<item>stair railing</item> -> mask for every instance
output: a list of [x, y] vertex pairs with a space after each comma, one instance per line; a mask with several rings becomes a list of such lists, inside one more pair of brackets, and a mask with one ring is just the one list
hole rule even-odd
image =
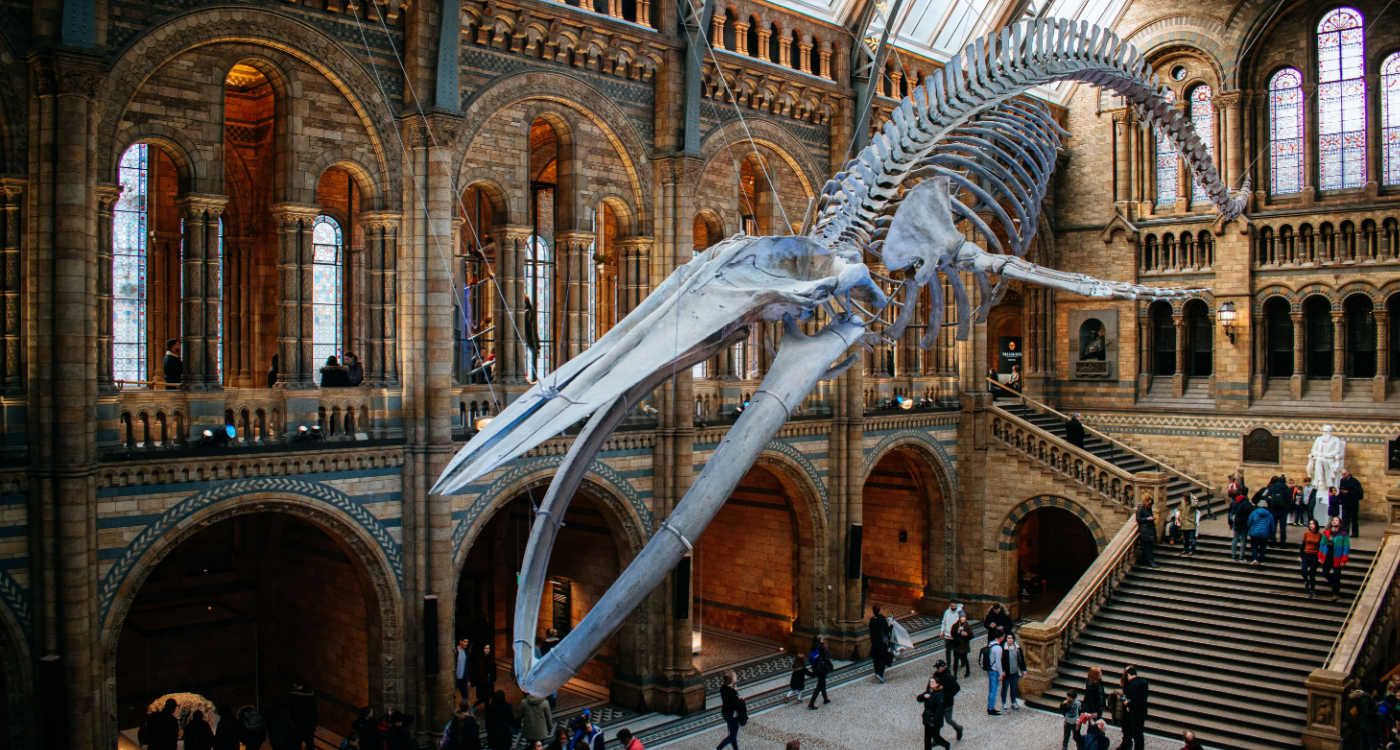
[[[1180, 470], [1169, 464], [1162, 458], [1150, 455], [1135, 447], [1086, 424], [1083, 428], [1087, 434], [1097, 437], [1118, 449], [1148, 461], [1156, 466], [1158, 470], [1174, 475], [1192, 484], [1206, 493], [1212, 493], [1213, 489], [1204, 481]], [[1009, 387], [994, 378], [985, 378], [989, 384], [1018, 399], [1024, 404], [1038, 410], [1055, 415], [1067, 421], [1070, 415], [1064, 413], [1015, 389]]]
[[1134, 505], [1143, 488], [1135, 474], [1081, 448], [1008, 411], [994, 405], [989, 410], [991, 419], [990, 430], [992, 437], [1008, 449], [1025, 457], [1033, 463], [1047, 466], [1060, 475], [1111, 503], [1129, 508]]
[[1369, 566], [1324, 664], [1310, 673], [1305, 683], [1307, 691], [1307, 724], [1302, 736], [1302, 746], [1308, 750], [1340, 747], [1343, 718], [1349, 693], [1363, 683], [1376, 677], [1380, 670], [1390, 668], [1395, 658], [1396, 629], [1400, 619], [1400, 535], [1388, 532]]
[[1107, 602], [1130, 571], [1137, 557], [1138, 528], [1135, 519], [1129, 518], [1070, 591], [1044, 620], [1023, 625], [1018, 632], [1028, 669], [1021, 682], [1021, 692], [1030, 695], [1039, 695], [1049, 688], [1064, 657], [1073, 643]]

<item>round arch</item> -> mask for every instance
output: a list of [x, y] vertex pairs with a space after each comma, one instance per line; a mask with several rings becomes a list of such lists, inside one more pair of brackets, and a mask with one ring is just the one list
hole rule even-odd
[[[939, 450], [918, 436], [895, 434], [868, 453], [861, 477], [863, 542], [862, 547], [862, 569], [868, 583], [871, 600], [900, 605], [911, 604], [922, 611], [933, 611], [940, 598], [951, 596], [955, 588], [956, 521], [957, 509], [947, 466]], [[887, 474], [891, 468], [904, 475], [910, 486], [899, 480], [872, 487], [882, 466]], [[920, 583], [917, 601], [909, 601], [910, 583]], [[917, 508], [898, 508], [899, 504], [913, 499]], [[908, 541], [914, 542], [911, 553], [899, 552]], [[903, 466], [885, 466], [888, 459], [902, 460]], [[880, 550], [896, 550], [895, 554], [882, 554]], [[880, 599], [876, 595], [884, 593], [888, 598]]]
[[801, 189], [807, 197], [815, 196], [816, 185], [822, 184], [824, 178], [811, 158], [806, 147], [780, 125], [764, 118], [751, 118], [744, 122], [734, 121], [717, 128], [704, 138], [701, 145], [701, 153], [706, 155], [700, 170], [696, 171], [697, 179], [703, 179], [713, 161], [726, 155], [731, 147], [740, 144], [753, 144], [765, 147], [774, 153], [797, 175]]
[[1012, 611], [1019, 617], [1043, 614], [1052, 610], [1063, 596], [1070, 591], [1106, 545], [1101, 528], [1085, 508], [1063, 497], [1041, 496], [1021, 504], [1008, 516], [1017, 515], [1008, 535], [1004, 524], [1001, 547], [1011, 547], [1000, 555], [1003, 564], [1002, 595], [1009, 602], [1015, 602]]
[[1013, 507], [1004, 518], [998, 533], [997, 548], [1003, 552], [1015, 551], [1017, 530], [1022, 520], [1032, 511], [1045, 507], [1062, 508], [1077, 516], [1088, 528], [1096, 544], [1098, 551], [1102, 551], [1108, 542], [1108, 538], [1097, 516], [1087, 508], [1079, 503], [1063, 496], [1040, 495], [1028, 499]]
[[[306, 522], [331, 538], [357, 566], [377, 605], [378, 639], [372, 639], [371, 647], [378, 646], [378, 653], [372, 653], [369, 687], [372, 704], [403, 706], [407, 697], [402, 653], [404, 609], [395, 569], [378, 540], [366, 532], [362, 525], [320, 499], [305, 495], [276, 492], [256, 492], [244, 494], [230, 494], [195, 510], [163, 530], [138, 556], [115, 591], [98, 635], [104, 688], [103, 704], [114, 708], [106, 712], [104, 721], [115, 722], [117, 655], [123, 629], [135, 597], [156, 567], [180, 546], [210, 526], [242, 516], [281, 513]], [[116, 737], [117, 726], [107, 726], [104, 736]]]
[[[332, 38], [310, 24], [275, 11], [247, 8], [234, 15], [216, 7], [180, 14], [137, 37], [115, 60], [107, 77], [108, 85], [96, 105], [98, 174], [115, 174], [116, 159], [120, 157], [114, 146], [127, 105], [150, 76], [179, 55], [200, 48], [223, 44], [243, 44], [277, 51], [303, 63], [327, 79], [346, 100], [367, 133], [380, 177], [374, 183], [385, 186], [381, 194], [393, 194], [399, 190], [400, 176], [384, 145], [397, 126], [394, 112], [380, 96], [361, 97], [357, 92], [379, 92], [376, 80], [353, 55]], [[220, 192], [208, 173], [200, 191]], [[230, 64], [249, 57], [241, 53], [230, 58]], [[226, 70], [219, 68], [217, 84], [221, 85]], [[251, 34], [249, 29], [258, 29], [261, 34]]]
[[[644, 197], [651, 194], [651, 173], [638, 165], [646, 165], [649, 152], [645, 142], [625, 113], [604, 94], [579, 78], [554, 72], [531, 71], [502, 77], [477, 93], [465, 106], [465, 119], [453, 158], [451, 171], [459, 184], [467, 181], [469, 156], [473, 143], [491, 118], [510, 106], [531, 101], [549, 104], [582, 117], [596, 126], [620, 159], [632, 194], [630, 205], [636, 206], [639, 225], [649, 214], [649, 204]], [[646, 234], [647, 226], [637, 226], [635, 232]], [[584, 106], [580, 102], [588, 102], [592, 108]]]
[[354, 181], [356, 188], [360, 190], [361, 211], [374, 210], [372, 207], [380, 205], [380, 195], [379, 188], [371, 172], [355, 160], [335, 155], [327, 155], [318, 161], [313, 171], [317, 176], [313, 186], [318, 186], [327, 173], [333, 169], [339, 169], [347, 173]]
[[119, 184], [118, 170], [122, 156], [134, 145], [143, 144], [157, 147], [168, 156], [175, 165], [178, 175], [177, 196], [195, 192], [197, 187], [207, 178], [208, 168], [197, 151], [180, 130], [153, 122], [144, 124], [140, 130], [134, 132], [120, 144], [120, 149], [111, 161], [112, 171], [104, 176], [110, 184]]

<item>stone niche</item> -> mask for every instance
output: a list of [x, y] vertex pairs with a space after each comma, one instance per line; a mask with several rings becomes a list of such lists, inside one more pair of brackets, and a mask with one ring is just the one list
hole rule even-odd
[[1067, 346], [1073, 379], [1092, 380], [1114, 380], [1116, 376], [1118, 353], [1118, 311], [1113, 309], [1073, 310], [1069, 313], [1069, 339]]

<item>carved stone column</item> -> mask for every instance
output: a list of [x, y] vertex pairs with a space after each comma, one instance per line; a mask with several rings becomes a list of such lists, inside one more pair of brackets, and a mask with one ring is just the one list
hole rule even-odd
[[365, 295], [361, 304], [365, 320], [362, 358], [366, 380], [371, 386], [382, 387], [397, 380], [397, 349], [394, 336], [394, 312], [387, 301], [394, 299], [395, 295], [389, 287], [394, 277], [387, 272], [386, 265], [394, 258], [400, 217], [397, 213], [382, 211], [362, 213], [360, 219], [365, 245]]
[[[112, 263], [114, 234], [113, 208], [122, 190], [120, 185], [103, 184], [98, 186], [97, 307], [97, 372], [99, 393], [110, 393], [114, 391], [112, 336], [113, 294]], [[8, 325], [10, 315], [20, 316], [19, 288], [15, 288], [12, 298], [9, 285], [11, 260], [15, 263], [14, 280], [19, 281], [19, 261], [16, 235], [13, 255], [10, 233], [18, 228], [11, 223], [10, 207], [14, 204], [6, 200], [6, 233], [3, 251], [4, 277], [4, 314], [7, 327], [3, 353], [5, 391], [11, 390], [11, 365], [15, 367], [13, 388], [18, 389], [20, 373], [18, 369], [20, 347], [17, 331], [12, 351]]]
[[1173, 379], [1173, 393], [1176, 398], [1183, 397], [1186, 383], [1186, 328], [1183, 314], [1179, 312], [1173, 312], [1173, 323], [1175, 339], [1175, 365]]
[[501, 258], [497, 268], [505, 298], [494, 321], [495, 329], [494, 339], [497, 357], [497, 378], [506, 383], [517, 384], [524, 381], [528, 356], [525, 346], [523, 312], [524, 284], [523, 273], [528, 240], [534, 230], [528, 225], [511, 225], [503, 228], [501, 232]]
[[182, 388], [189, 390], [204, 390], [220, 387], [218, 360], [220, 341], [218, 316], [221, 310], [222, 292], [220, 286], [219, 221], [227, 201], [224, 196], [202, 195], [185, 195], [178, 203], [184, 222], [184, 244], [182, 262], [183, 288], [181, 298], [183, 324], [181, 333], [184, 364]]
[[312, 225], [320, 210], [315, 206], [281, 203], [273, 206], [273, 216], [278, 228], [280, 298], [278, 385], [288, 388], [301, 389], [314, 387], [313, 374], [317, 371], [312, 356]]
[[1228, 188], [1233, 189], [1239, 187], [1244, 167], [1243, 156], [1244, 152], [1241, 110], [1241, 93], [1237, 91], [1217, 93], [1214, 104], [1222, 110], [1221, 125], [1222, 138], [1220, 144], [1223, 148], [1220, 161], [1222, 166], [1223, 180]]
[[1130, 119], [1132, 115], [1131, 109], [1125, 108], [1113, 112], [1114, 194], [1114, 201], [1120, 212], [1127, 215], [1126, 204], [1130, 199], [1131, 162], [1132, 158], [1130, 133], [1134, 129]]
[[619, 319], [632, 311], [649, 293], [649, 282], [653, 239], [646, 237], [628, 237], [617, 242], [621, 255], [622, 263], [620, 272], [623, 276], [622, 310], [619, 315]]
[[1332, 315], [1333, 331], [1333, 371], [1331, 379], [1331, 400], [1340, 401], [1343, 397], [1346, 377], [1345, 368], [1346, 333], [1345, 317], [1341, 311], [1334, 311]]
[[747, 33], [750, 26], [746, 21], [739, 20], [734, 25], [735, 32], [734, 37], [735, 51], [740, 54], [747, 55], [753, 54], [748, 48]]
[[1295, 400], [1302, 398], [1303, 388], [1305, 377], [1305, 355], [1306, 349], [1304, 317], [1301, 312], [1292, 312], [1290, 316], [1293, 326], [1293, 371], [1290, 380], [1290, 397]]
[[589, 329], [589, 277], [595, 238], [592, 232], [571, 231], [556, 233], [556, 286], [562, 298], [556, 301], [555, 309], [562, 314], [558, 326], [560, 336], [555, 367], [582, 353], [589, 345], [592, 333]]
[[1372, 393], [1374, 402], [1382, 402], [1386, 399], [1387, 382], [1390, 376], [1390, 354], [1389, 350], [1390, 328], [1389, 311], [1384, 307], [1379, 307], [1373, 312], [1376, 325], [1376, 374], [1373, 380]]

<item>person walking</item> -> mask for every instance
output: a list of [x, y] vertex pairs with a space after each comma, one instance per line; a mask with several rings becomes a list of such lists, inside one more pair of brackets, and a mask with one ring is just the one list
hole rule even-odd
[[1093, 666], [1088, 669], [1085, 681], [1082, 709], [1083, 713], [1091, 715], [1097, 718], [1101, 718], [1106, 709], [1106, 692], [1102, 680], [1102, 671], [1100, 667]]
[[1302, 487], [1296, 484], [1295, 479], [1289, 478], [1287, 481], [1287, 487], [1290, 494], [1291, 504], [1291, 515], [1290, 524], [1294, 526], [1306, 526], [1306, 521], [1305, 517], [1306, 511]]
[[1250, 513], [1247, 524], [1250, 546], [1250, 564], [1257, 566], [1262, 564], [1265, 558], [1266, 549], [1272, 537], [1275, 515], [1262, 501]]
[[1231, 498], [1231, 503], [1227, 511], [1227, 523], [1232, 532], [1231, 549], [1232, 560], [1245, 562], [1248, 558], [1248, 522], [1249, 516], [1253, 509], [1245, 494], [1237, 494]]
[[961, 617], [961, 606], [956, 600], [950, 600], [947, 608], [943, 614], [941, 621], [941, 635], [944, 641], [945, 649], [945, 661], [954, 665], [954, 658], [953, 629]]
[[1323, 523], [1323, 519], [1318, 517], [1318, 510], [1320, 494], [1318, 488], [1313, 485], [1310, 476], [1304, 476], [1303, 483], [1300, 489], [1304, 511], [1304, 525], [1310, 519], [1318, 520], [1319, 524]]
[[316, 697], [313, 691], [300, 682], [294, 682], [287, 699], [287, 705], [293, 731], [294, 747], [298, 750], [315, 750], [315, 732], [319, 722]]
[[1194, 555], [1196, 548], [1196, 539], [1200, 515], [1194, 496], [1189, 493], [1179, 501], [1177, 512], [1182, 536], [1182, 549], [1180, 554], [1184, 556]]
[[1021, 709], [1019, 685], [1021, 678], [1027, 669], [1025, 659], [1014, 634], [1009, 634], [1003, 639], [1002, 652], [1002, 672], [1000, 689], [1002, 712], [1007, 711], [1008, 705], [1012, 711]]
[[1332, 600], [1337, 600], [1340, 596], [1340, 587], [1341, 573], [1349, 558], [1350, 540], [1341, 518], [1331, 518], [1327, 529], [1322, 533], [1319, 545], [1319, 562], [1332, 588]]
[[147, 746], [151, 750], [176, 750], [178, 744], [180, 728], [179, 723], [175, 716], [177, 704], [173, 698], [168, 698], [162, 706], [161, 710], [149, 714], [144, 724], [138, 734], [138, 741]]
[[1136, 511], [1135, 518], [1138, 525], [1139, 563], [1151, 568], [1158, 567], [1155, 560], [1155, 547], [1157, 538], [1156, 517], [1153, 509], [1154, 499], [1149, 496], [1144, 496]]
[[805, 687], [805, 679], [810, 673], [807, 667], [806, 659], [799, 654], [794, 656], [794, 660], [790, 677], [789, 688], [784, 695], [784, 702], [791, 700], [800, 701], [801, 694]]
[[1341, 516], [1343, 520], [1343, 528], [1348, 530], [1348, 536], [1353, 537], [1359, 536], [1359, 512], [1360, 504], [1364, 496], [1364, 490], [1359, 480], [1352, 475], [1349, 470], [1342, 469], [1338, 490], [1341, 506]]
[[715, 749], [720, 750], [727, 745], [732, 746], [733, 750], [739, 750], [738, 740], [739, 729], [747, 720], [747, 712], [746, 707], [737, 690], [737, 673], [730, 669], [724, 675], [721, 691], [721, 714], [727, 730], [726, 736]]
[[1149, 686], [1146, 679], [1138, 675], [1136, 668], [1130, 665], [1124, 668], [1122, 683], [1122, 691], [1124, 711], [1123, 734], [1120, 750], [1144, 750], [1145, 746], [1144, 731], [1149, 709]]
[[954, 706], [955, 698], [961, 689], [954, 670], [949, 670], [947, 663], [940, 660], [934, 664], [934, 679], [937, 680], [942, 690], [944, 718], [946, 724], [954, 728], [957, 740], [961, 742], [964, 732], [964, 727], [954, 719]]
[[1309, 518], [1300, 543], [1300, 573], [1303, 579], [1307, 596], [1311, 598], [1315, 598], [1315, 583], [1316, 573], [1320, 563], [1318, 554], [1322, 536], [1316, 519]]
[[916, 697], [916, 701], [922, 704], [922, 722], [924, 730], [923, 750], [930, 750], [935, 745], [951, 749], [951, 744], [940, 734], [944, 723], [944, 698], [941, 685], [936, 678], [931, 677], [926, 684], [925, 690]]
[[515, 733], [513, 715], [505, 695], [504, 691], [495, 691], [490, 697], [490, 701], [484, 712], [485, 729], [487, 737], [487, 743], [490, 750], [510, 750], [513, 744]]
[[1003, 671], [1003, 647], [1001, 641], [1004, 636], [998, 634], [994, 635], [989, 631], [989, 644], [983, 648], [984, 661], [981, 666], [988, 674], [987, 711], [988, 715], [1002, 715], [997, 708], [997, 699], [999, 687]]
[[447, 726], [447, 733], [449, 740], [444, 746], [444, 750], [481, 750], [480, 733], [481, 729], [469, 704], [464, 702], [454, 714]]
[[460, 638], [455, 648], [454, 684], [462, 702], [468, 702], [470, 698], [469, 694], [471, 673], [470, 662], [470, 640], [466, 638]]
[[516, 705], [514, 712], [514, 716], [520, 727], [521, 734], [528, 745], [536, 741], [544, 743], [551, 738], [554, 722], [551, 708], [547, 699], [542, 697], [538, 697], [527, 693]]
[[1085, 438], [1085, 429], [1077, 414], [1073, 414], [1066, 420], [1064, 425], [1066, 441], [1072, 445], [1079, 448], [1084, 448]]
[[984, 619], [984, 627], [990, 640], [994, 632], [998, 635], [1004, 635], [1012, 631], [1015, 624], [1005, 607], [999, 602], [994, 602], [990, 607], [988, 612]]
[[818, 636], [814, 639], [813, 646], [808, 656], [812, 672], [817, 680], [814, 690], [809, 702], [808, 709], [817, 710], [816, 701], [819, 694], [823, 698], [823, 705], [831, 703], [827, 691], [827, 678], [834, 669], [824, 637]]
[[495, 693], [495, 685], [497, 678], [497, 667], [491, 643], [487, 642], [482, 645], [481, 653], [472, 662], [473, 670], [471, 681], [477, 688], [477, 696], [479, 702], [491, 699]]
[[1060, 703], [1059, 710], [1062, 716], [1062, 743], [1061, 750], [1068, 750], [1069, 744], [1075, 733], [1083, 704], [1079, 696], [1078, 690], [1072, 688], [1067, 691], [1067, 697]]
[[1292, 500], [1285, 479], [1281, 474], [1270, 478], [1269, 483], [1262, 492], [1264, 501], [1274, 518], [1273, 529], [1270, 538], [1271, 543], [1275, 541], [1274, 535], [1277, 535], [1277, 543], [1282, 545], [1287, 543], [1286, 531], [1288, 524], [1288, 517], [1291, 512]]
[[952, 672], [957, 673], [960, 664], [963, 671], [964, 678], [970, 677], [969, 653], [973, 635], [972, 627], [968, 621], [965, 612], [961, 612], [957, 623], [953, 629], [953, 651]]
[[868, 623], [868, 627], [873, 668], [875, 678], [881, 683], [885, 682], [884, 673], [891, 660], [891, 626], [878, 605], [872, 607], [872, 615]]
[[185, 725], [183, 737], [183, 750], [213, 750], [214, 744], [214, 734], [201, 710], [195, 710]]

